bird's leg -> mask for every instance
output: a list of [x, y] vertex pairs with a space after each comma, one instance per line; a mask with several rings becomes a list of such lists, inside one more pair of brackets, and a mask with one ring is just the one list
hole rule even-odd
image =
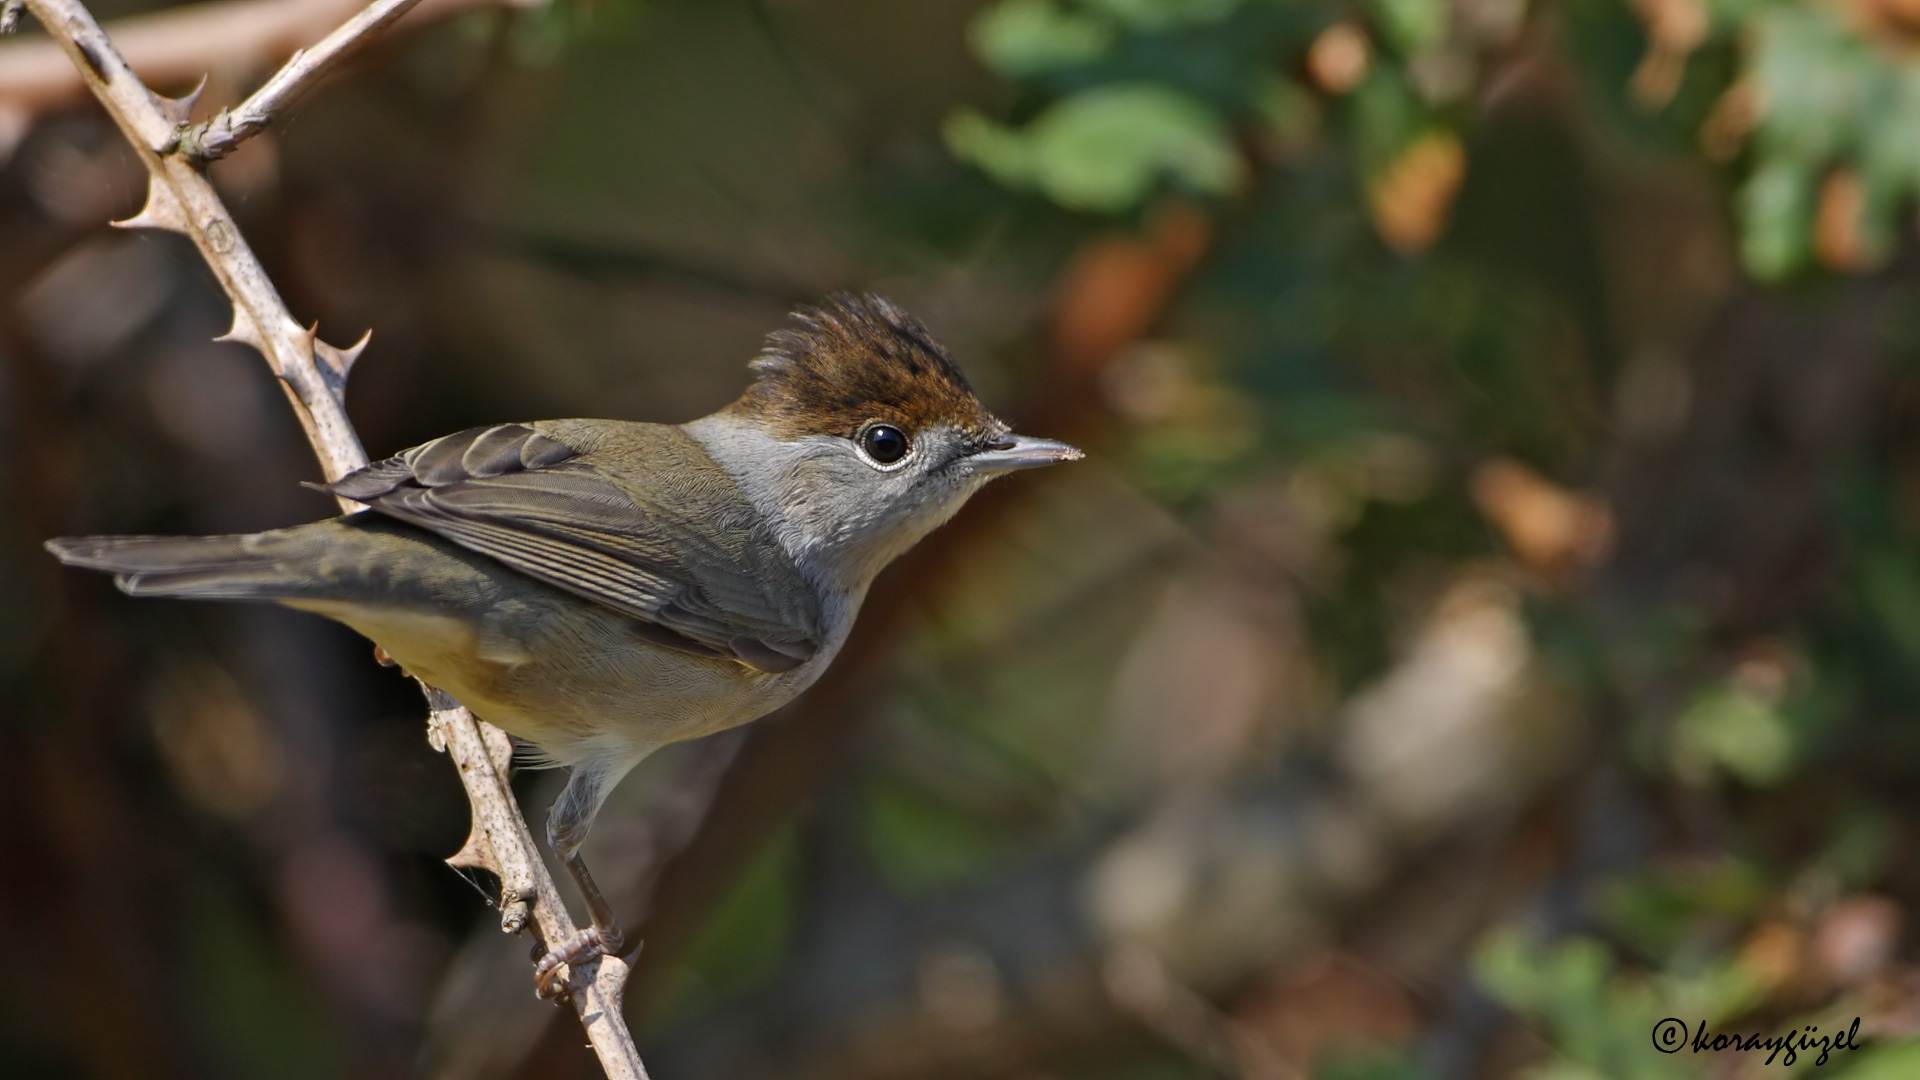
[[599, 946], [604, 954], [618, 956], [624, 953], [624, 939], [613, 912], [589, 872], [580, 854], [576, 851], [563, 858], [563, 864], [580, 890], [586, 904], [591, 922], [591, 931], [597, 936]]
[[557, 995], [562, 988], [554, 982], [562, 965], [573, 966], [604, 956], [622, 956], [624, 951], [624, 938], [611, 909], [577, 851], [561, 854], [562, 863], [580, 890], [586, 903], [591, 925], [550, 949], [536, 962], [534, 975], [539, 996], [549, 998]]
[[576, 768], [548, 816], [548, 842], [581, 892], [586, 905], [591, 925], [562, 942], [552, 943], [536, 965], [534, 976], [540, 997], [554, 997], [560, 990], [553, 979], [562, 965], [577, 965], [590, 959], [606, 955], [621, 956], [625, 941], [611, 908], [587, 868], [579, 851], [607, 786], [605, 775], [590, 769]]

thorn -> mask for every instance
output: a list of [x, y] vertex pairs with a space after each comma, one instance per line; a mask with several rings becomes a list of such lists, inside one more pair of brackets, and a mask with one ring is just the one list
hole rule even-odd
[[444, 860], [452, 867], [484, 870], [498, 875], [498, 869], [484, 840], [481, 830], [475, 827], [459, 851]]
[[321, 380], [336, 401], [344, 403], [344, 375], [335, 363], [334, 357], [328, 354], [339, 352], [318, 337], [318, 321], [304, 328], [296, 328], [295, 333], [301, 337], [309, 358]]
[[150, 179], [147, 200], [141, 211], [132, 217], [112, 223], [115, 228], [154, 228], [184, 233], [188, 231], [189, 224], [178, 200], [171, 190], [156, 177]]
[[165, 117], [176, 126], [189, 123], [193, 108], [208, 82], [207, 76], [203, 75], [199, 83], [188, 93], [178, 98], [170, 98], [157, 94], [153, 94], [154, 104]]
[[215, 338], [215, 342], [229, 342], [247, 345], [266, 355], [264, 340], [253, 320], [243, 309], [235, 305], [232, 324], [227, 333]]
[[337, 381], [343, 384], [348, 376], [352, 367], [370, 342], [371, 333], [369, 329], [356, 343], [344, 349], [333, 346], [315, 337], [314, 346], [316, 356], [328, 366]]

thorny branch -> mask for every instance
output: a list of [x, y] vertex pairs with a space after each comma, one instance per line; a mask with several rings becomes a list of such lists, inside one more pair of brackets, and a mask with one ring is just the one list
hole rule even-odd
[[374, 34], [394, 23], [420, 0], [377, 0], [309, 49], [299, 50], [258, 90], [240, 104], [180, 133], [179, 152], [192, 160], [207, 162], [226, 156], [248, 138], [266, 128], [283, 111]]
[[[26, 6], [71, 59], [89, 87], [133, 145], [151, 177], [145, 209], [119, 226], [168, 229], [190, 237], [234, 304], [233, 328], [222, 338], [256, 347], [280, 380], [330, 481], [367, 464], [367, 457], [343, 409], [345, 379], [368, 339], [344, 350], [330, 345], [294, 320], [204, 174], [180, 152], [193, 100], [157, 96], [143, 84], [79, 0], [25, 0]], [[454, 759], [473, 808], [474, 833], [451, 862], [490, 869], [502, 880], [502, 929], [514, 933], [531, 921], [544, 942], [556, 947], [576, 930], [504, 779], [511, 749], [504, 734], [481, 722], [447, 696], [429, 688], [431, 740]], [[622, 1015], [622, 995], [628, 967], [620, 958], [607, 957], [568, 971], [565, 991], [610, 1079], [644, 1080], [646, 1074]], [[269, 82], [258, 112], [265, 120], [362, 39], [393, 21], [413, 0], [382, 0], [327, 40], [311, 60], [302, 54]], [[235, 144], [249, 132], [242, 129], [227, 133]]]

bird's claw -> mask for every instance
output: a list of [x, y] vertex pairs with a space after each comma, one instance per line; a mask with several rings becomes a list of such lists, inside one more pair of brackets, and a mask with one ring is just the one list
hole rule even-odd
[[533, 971], [538, 998], [549, 1000], [556, 998], [566, 991], [566, 980], [561, 971], [609, 954], [598, 928], [589, 927], [577, 931], [557, 949], [551, 949], [539, 958]]

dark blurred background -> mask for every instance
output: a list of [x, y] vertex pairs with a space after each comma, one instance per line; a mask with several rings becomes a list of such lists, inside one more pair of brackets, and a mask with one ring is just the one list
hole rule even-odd
[[[1920, 1075], [1920, 959], [1908, 921], [1920, 896], [1920, 369], [1920, 9], [1910, 0], [915, 0], [436, 0], [212, 174], [295, 312], [341, 343], [375, 330], [348, 403], [374, 457], [477, 423], [581, 415], [680, 422], [731, 399], [760, 340], [792, 306], [841, 287], [881, 292], [922, 316], [1020, 429], [1081, 442], [1086, 464], [1001, 482], [883, 578], [839, 667], [801, 702], [745, 730], [658, 754], [617, 791], [588, 848], [642, 952], [627, 1005], [655, 1078], [1671, 1079], [1805, 1075], [1759, 1054], [1656, 1052], [1657, 1019], [1746, 1033], [1861, 1027], [1818, 1075], [1873, 1080]], [[45, 78], [32, 21], [0, 54], [0, 623], [0, 1075], [27, 1077], [586, 1077], [598, 1074], [570, 1012], [534, 1000], [523, 941], [498, 934], [493, 880], [446, 867], [467, 826], [453, 769], [426, 744], [420, 695], [342, 627], [286, 611], [124, 599], [102, 577], [60, 571], [37, 545], [59, 533], [223, 533], [324, 516], [314, 461], [258, 356], [215, 342], [229, 315], [209, 273], [178, 237], [107, 229], [140, 205], [142, 171], [102, 113]], [[170, 92], [211, 71], [204, 116], [354, 9], [340, 0], [248, 0], [194, 33]], [[537, 826], [559, 778], [529, 770], [515, 780]], [[239, 32], [243, 14], [310, 27], [284, 41]], [[103, 20], [150, 13], [102, 0]]]

